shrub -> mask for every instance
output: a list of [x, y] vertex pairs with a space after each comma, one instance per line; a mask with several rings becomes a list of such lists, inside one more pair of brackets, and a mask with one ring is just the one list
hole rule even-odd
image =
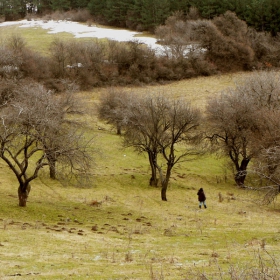
[[13, 82], [15, 81], [11, 81], [7, 80], [9, 81], [1, 81], [0, 86], [0, 105], [2, 106], [8, 102], [14, 97], [17, 85]]
[[50, 67], [51, 67], [50, 59], [39, 54], [29, 49], [27, 49], [23, 52], [22, 57], [22, 64], [20, 69], [24, 74], [25, 77], [27, 77], [40, 81], [47, 79], [49, 79], [51, 75]]
[[73, 10], [65, 13], [65, 16], [67, 20], [69, 20], [79, 22], [86, 22], [92, 19], [92, 15], [91, 17], [89, 10], [85, 9], [79, 9], [77, 10]]
[[200, 16], [199, 17], [199, 12], [197, 8], [192, 6], [191, 6], [187, 15], [187, 19], [190, 20], [198, 20]]
[[241, 42], [248, 43], [247, 34], [248, 30], [246, 22], [243, 21], [238, 18], [235, 13], [229, 11], [222, 15], [213, 19], [213, 23], [224, 36], [229, 37], [234, 40], [238, 42]]
[[21, 48], [17, 48], [11, 45], [9, 39], [8, 42], [4, 45], [0, 46], [0, 75], [2, 78], [9, 79], [16, 79], [20, 77], [20, 67], [22, 64], [22, 50]]
[[180, 59], [186, 56], [186, 52], [190, 44], [190, 35], [191, 35], [189, 22], [183, 20], [184, 16], [182, 12], [176, 12], [165, 21], [165, 25], [158, 26], [155, 31], [155, 33], [158, 39], [163, 46], [165, 50], [166, 55], [174, 59]]
[[[194, 73], [192, 74], [194, 75], [190, 77], [196, 76], [208, 76], [212, 75], [217, 74], [218, 71], [217, 68], [214, 63], [211, 62], [205, 59], [204, 59], [203, 55], [198, 55], [194, 53], [190, 53], [188, 59], [191, 66], [192, 67], [188, 67], [193, 69], [194, 70], [190, 73]], [[186, 78], [188, 78], [191, 76], [186, 76]]]
[[262, 32], [258, 32], [251, 28], [248, 31], [248, 39], [250, 42], [250, 44], [255, 53], [256, 63], [256, 65], [262, 65], [259, 67], [267, 67], [267, 65], [272, 65], [270, 66], [278, 67], [280, 66], [279, 62], [280, 58], [280, 41], [279, 37], [272, 37], [271, 34]]
[[[234, 30], [230, 32], [228, 31], [226, 32], [227, 29], [219, 30], [220, 21], [217, 27], [212, 21], [200, 20], [199, 21], [193, 22], [192, 25], [194, 35], [200, 43], [202, 48], [206, 49], [205, 56], [211, 63], [213, 63], [222, 71], [246, 70], [250, 69], [253, 63], [254, 57], [254, 53], [251, 47], [245, 42], [239, 40], [239, 38]], [[227, 21], [225, 17], [224, 19], [223, 20]]]
[[13, 51], [8, 47], [4, 45], [3, 45], [1, 46], [0, 47], [0, 64], [1, 66], [8, 65], [15, 65], [18, 63], [15, 60]]
[[26, 46], [26, 43], [24, 39], [21, 35], [17, 34], [12, 34], [8, 39], [7, 44], [10, 49], [16, 54], [18, 54], [22, 53]]

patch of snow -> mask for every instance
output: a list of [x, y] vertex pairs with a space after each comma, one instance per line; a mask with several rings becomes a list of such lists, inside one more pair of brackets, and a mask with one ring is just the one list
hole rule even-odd
[[66, 68], [71, 68], [69, 69], [76, 68], [80, 68], [84, 67], [82, 63], [76, 63], [72, 65], [67, 65]]
[[3, 26], [18, 25], [22, 28], [34, 27], [32, 28], [40, 27], [49, 30], [48, 33], [53, 34], [64, 32], [71, 33], [74, 37], [79, 38], [91, 37], [94, 38], [106, 38], [111, 40], [120, 41], [132, 41], [134, 40], [147, 45], [158, 53], [163, 53], [163, 48], [158, 44], [156, 39], [151, 37], [135, 37], [143, 33], [138, 32], [120, 29], [116, 29], [106, 28], [95, 26], [89, 26], [76, 22], [62, 20], [56, 21], [52, 20], [48, 21], [42, 20], [30, 20], [32, 21], [24, 20], [20, 21], [13, 21], [0, 23], [0, 28]]
[[93, 260], [96, 261], [103, 259], [100, 257], [102, 256], [96, 255], [98, 256], [95, 256]]

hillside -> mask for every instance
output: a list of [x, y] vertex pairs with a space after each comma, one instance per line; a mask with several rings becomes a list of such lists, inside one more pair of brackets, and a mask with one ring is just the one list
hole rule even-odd
[[[167, 194], [168, 202], [160, 201], [160, 189], [148, 187], [149, 171], [147, 159], [129, 149], [122, 149], [121, 140], [112, 128], [98, 121], [94, 113], [87, 116], [89, 130], [94, 136], [94, 148], [95, 165], [92, 171], [91, 181], [78, 186], [73, 186], [50, 180], [44, 171], [33, 184], [26, 208], [17, 207], [17, 182], [5, 165], [0, 161], [0, 279], [36, 279], [186, 279], [251, 279], [252, 273], [260, 277], [264, 273], [274, 276], [270, 279], [280, 279], [280, 272], [276, 265], [280, 258], [279, 202], [268, 206], [261, 206], [257, 203], [260, 198], [260, 194], [236, 188], [224, 160], [209, 155], [199, 160], [178, 165], [174, 170]], [[240, 74], [228, 75], [182, 81], [162, 86], [153, 86], [129, 89], [137, 94], [161, 91], [175, 98], [182, 97], [193, 101], [196, 106], [203, 108], [207, 97], [231, 85]], [[94, 111], [96, 102], [105, 89], [95, 89], [94, 91], [79, 93], [86, 98]], [[208, 209], [199, 210], [196, 192], [201, 186], [206, 190]], [[223, 196], [223, 201], [219, 202], [219, 193]]]

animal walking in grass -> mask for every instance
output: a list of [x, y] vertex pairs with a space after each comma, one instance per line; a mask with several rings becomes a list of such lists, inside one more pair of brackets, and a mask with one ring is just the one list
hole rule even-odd
[[200, 209], [202, 206], [203, 204], [205, 209], [206, 208], [207, 208], [206, 204], [205, 200], [206, 202], [206, 196], [204, 192], [203, 188], [200, 188], [197, 194], [198, 195], [199, 207]]

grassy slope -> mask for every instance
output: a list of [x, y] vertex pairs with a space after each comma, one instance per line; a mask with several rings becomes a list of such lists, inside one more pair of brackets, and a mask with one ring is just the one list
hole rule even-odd
[[32, 48], [36, 49], [35, 50], [44, 54], [48, 54], [49, 52], [49, 47], [54, 37], [59, 36], [59, 38], [64, 39], [69, 39], [74, 37], [71, 34], [67, 33], [62, 33], [50, 35], [47, 30], [40, 28], [23, 28], [16, 25], [12, 26], [9, 26], [4, 28], [0, 28], [0, 39], [4, 41], [7, 36], [11, 36], [13, 34], [17, 34], [21, 36], [26, 39], [26, 46]]
[[[224, 162], [213, 157], [206, 157], [197, 161], [181, 164], [175, 168], [167, 195], [169, 202], [160, 201], [160, 190], [148, 186], [149, 172], [146, 157], [138, 155], [131, 150], [122, 150], [121, 139], [107, 126], [97, 122], [95, 115], [87, 117], [89, 127], [95, 136], [95, 155], [96, 165], [92, 172], [93, 181], [90, 187], [81, 186], [77, 188], [63, 185], [48, 179], [44, 172], [33, 184], [27, 208], [17, 207], [17, 183], [10, 171], [0, 161], [0, 279], [13, 279], [12, 275], [21, 275], [21, 279], [196, 279], [195, 274], [204, 272], [212, 275], [212, 279], [220, 279], [219, 268], [226, 272], [231, 264], [241, 267], [255, 265], [258, 252], [268, 259], [263, 248], [279, 260], [280, 256], [279, 209], [279, 203], [264, 208], [254, 203], [257, 198], [257, 194], [235, 188], [229, 173], [224, 166]], [[174, 83], [164, 86], [132, 89], [137, 93], [162, 90], [176, 98], [181, 97], [191, 100], [202, 109], [207, 97], [232, 84], [235, 76], [224, 75], [219, 77], [202, 78]], [[207, 195], [208, 209], [199, 211], [196, 194], [198, 187], [204, 187]], [[103, 90], [99, 89], [89, 93], [80, 93], [86, 97], [93, 108]], [[100, 207], [91, 206], [92, 201], [103, 202]], [[225, 197], [224, 202], [218, 202], [219, 191]]]

